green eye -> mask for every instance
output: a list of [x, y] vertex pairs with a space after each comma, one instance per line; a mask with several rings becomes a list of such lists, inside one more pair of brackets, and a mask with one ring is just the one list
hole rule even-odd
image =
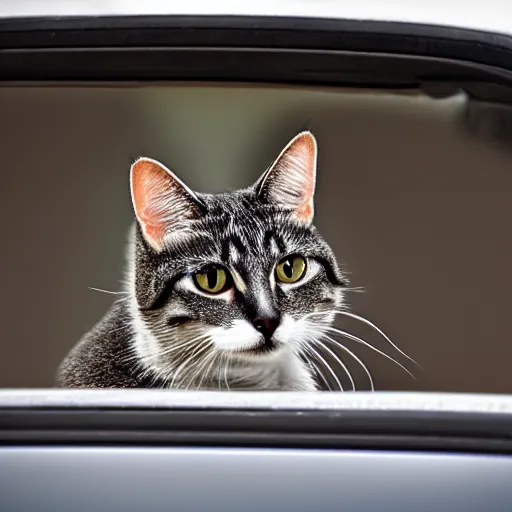
[[228, 275], [224, 269], [217, 267], [211, 266], [202, 271], [195, 274], [194, 279], [197, 287], [203, 291], [212, 294], [216, 294], [226, 290], [228, 287]]
[[294, 283], [301, 279], [305, 273], [306, 267], [306, 260], [299, 256], [292, 256], [284, 259], [277, 265], [276, 270], [276, 274], [277, 280], [283, 283]]

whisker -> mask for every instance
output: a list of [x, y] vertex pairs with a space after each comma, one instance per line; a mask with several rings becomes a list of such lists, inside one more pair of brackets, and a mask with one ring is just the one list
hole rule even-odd
[[186, 340], [192, 336], [200, 336], [204, 335], [204, 329], [198, 329], [195, 331], [189, 330], [185, 333], [177, 333], [176, 331], [177, 327], [169, 327], [165, 329], [161, 327], [157, 329], [152, 329], [152, 333], [155, 338], [161, 343], [167, 343], [177, 341], [179, 342], [182, 339]]
[[[210, 360], [213, 357], [214, 360], [215, 352], [210, 352], [205, 355], [204, 359], [199, 359], [194, 366], [200, 365], [195, 369], [185, 389], [188, 390], [195, 380], [201, 374], [202, 370]], [[204, 379], [205, 374], [204, 373], [196, 389], [200, 389], [201, 384]]]
[[366, 290], [362, 287], [344, 287], [343, 290], [343, 292], [359, 292], [364, 293]]
[[192, 329], [190, 328], [180, 333], [178, 332], [179, 326], [161, 326], [154, 328], [152, 326], [151, 331], [153, 336], [163, 343], [167, 342], [175, 338], [177, 334], [183, 338], [204, 333], [204, 329], [200, 328]]
[[317, 315], [326, 315], [335, 313], [335, 311], [331, 310], [324, 310], [322, 311], [316, 311], [305, 314], [302, 318], [304, 320], [312, 316]]
[[197, 339], [192, 341], [176, 346], [171, 347], [164, 350], [155, 354], [148, 355], [141, 358], [143, 362], [148, 362], [173, 353], [179, 350], [183, 350], [191, 346], [195, 345], [195, 341], [201, 341]]
[[227, 390], [230, 391], [230, 387], [229, 385], [227, 376], [228, 372], [228, 368], [230, 360], [232, 356], [231, 354], [227, 354], [225, 367], [224, 368], [224, 381], [226, 385]]
[[185, 360], [176, 370], [173, 377], [170, 386], [172, 389], [176, 380], [179, 375], [181, 370], [197, 355], [198, 349], [200, 353], [204, 351], [208, 346], [210, 340], [207, 338], [200, 343]]
[[317, 343], [323, 347], [335, 360], [343, 369], [347, 375], [351, 383], [353, 392], [354, 391], [356, 391], [356, 386], [352, 376], [348, 368], [334, 352], [324, 343], [320, 340], [316, 340], [316, 344]]
[[153, 334], [168, 333], [172, 333], [176, 330], [176, 326], [160, 325], [153, 326], [153, 324], [150, 328], [150, 329]]
[[[179, 325], [170, 325], [166, 322], [160, 322], [157, 326], [151, 325], [150, 328], [152, 332], [162, 333], [173, 333], [179, 329], [185, 330], [184, 328]], [[190, 332], [197, 331], [199, 332], [204, 331], [204, 327], [200, 325], [190, 325], [186, 327], [186, 332]]]
[[404, 352], [378, 327], [373, 323], [367, 319], [359, 315], [345, 311], [335, 310], [334, 313], [342, 315], [357, 320], [363, 323], [368, 326], [380, 335], [396, 350], [402, 355], [409, 360], [418, 367], [421, 368], [419, 364], [413, 359]]
[[158, 373], [156, 372], [155, 372], [151, 380], [150, 385], [151, 388], [154, 387], [155, 383], [159, 380], [160, 377]]
[[150, 374], [153, 370], [152, 368], [148, 367], [147, 367], [140, 373], [140, 377], [144, 379], [145, 378], [146, 378], [148, 374]]
[[[187, 347], [188, 346], [192, 345], [196, 342], [200, 341], [208, 335], [204, 334], [193, 339], [192, 340], [188, 340], [177, 345], [173, 345], [157, 353], [146, 356], [141, 359], [144, 361], [149, 361], [172, 353]], [[135, 354], [131, 357], [134, 359], [139, 359], [138, 354]]]
[[340, 342], [337, 340], [335, 340], [326, 334], [324, 332], [323, 336], [327, 339], [334, 343], [341, 349], [348, 353], [362, 367], [366, 374], [370, 383], [371, 391], [375, 391], [374, 383], [373, 378], [368, 368], [358, 356]]
[[[218, 353], [214, 350], [211, 354], [212, 355], [210, 364], [204, 373], [196, 389], [200, 391], [203, 382], [205, 378], [210, 372], [212, 368], [218, 357]], [[206, 360], [208, 360], [207, 357]]]
[[[185, 386], [185, 390], [189, 389], [193, 382], [199, 374], [204, 365], [209, 359], [209, 354], [204, 354], [211, 346], [211, 340], [208, 340], [208, 343], [205, 344], [202, 349], [197, 352], [194, 356], [195, 360], [190, 366], [187, 371], [192, 374], [192, 378], [187, 382], [189, 383]], [[203, 355], [206, 357], [203, 360]], [[196, 366], [199, 365], [199, 368]]]
[[[309, 350], [311, 350], [325, 367], [331, 374], [335, 380], [338, 386], [340, 391], [344, 391], [343, 387], [335, 372], [334, 372], [330, 366], [320, 354], [314, 349], [312, 345], [309, 345]], [[317, 340], [310, 339], [311, 344], [312, 343]]]
[[218, 367], [218, 387], [219, 391], [222, 390], [221, 381], [222, 372], [220, 371], [221, 365], [223, 358], [223, 354], [221, 354], [219, 358], [220, 359]]
[[134, 348], [131, 344], [127, 344], [129, 345], [124, 347], [125, 348], [120, 349], [118, 353], [119, 357], [122, 362], [129, 362], [133, 359], [138, 358], [137, 354], [135, 352]]
[[203, 334], [201, 335], [196, 337], [190, 340], [186, 340], [182, 342], [177, 344], [173, 344], [162, 352], [161, 351], [161, 355], [165, 355], [181, 349], [186, 347], [196, 342], [201, 340], [206, 337], [207, 337], [207, 334]]
[[172, 375], [168, 372], [166, 372], [166, 373], [163, 377], [163, 382], [161, 388], [164, 389], [168, 389], [169, 387], [169, 379], [170, 379]]
[[329, 390], [329, 391], [333, 391], [328, 380], [323, 373], [319, 367], [315, 364], [314, 355], [313, 353], [309, 351], [307, 345], [303, 346], [305, 352], [310, 356], [309, 360], [310, 364], [314, 367], [315, 372], [320, 376], [325, 384]]
[[334, 328], [333, 327], [323, 326], [322, 328], [334, 333], [337, 333], [346, 338], [366, 346], [399, 366], [415, 380], [416, 378], [408, 369], [392, 357], [380, 350], [364, 340], [345, 331]]
[[101, 289], [93, 287], [87, 287], [91, 290], [100, 292], [108, 294], [117, 295], [128, 295], [128, 293], [119, 291], [118, 292]]

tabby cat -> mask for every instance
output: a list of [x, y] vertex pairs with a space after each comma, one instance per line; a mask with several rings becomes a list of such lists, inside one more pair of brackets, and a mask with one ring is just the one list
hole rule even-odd
[[319, 388], [318, 365], [325, 363], [333, 373], [320, 350], [336, 314], [343, 307], [344, 289], [347, 283], [330, 248], [313, 225], [317, 151], [317, 142], [310, 132], [302, 132], [290, 141], [275, 161], [254, 185], [246, 189], [213, 195], [194, 192], [160, 162], [142, 157], [131, 166], [130, 180], [132, 200], [136, 218], [131, 235], [126, 289], [102, 319], [71, 351], [59, 368], [58, 386], [65, 387], [131, 388], [146, 387], [219, 390], [279, 390], [312, 391]]

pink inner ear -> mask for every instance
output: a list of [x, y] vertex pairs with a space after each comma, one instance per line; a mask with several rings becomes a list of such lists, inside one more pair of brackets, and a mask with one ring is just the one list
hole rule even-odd
[[316, 149], [316, 145], [315, 141], [313, 137], [310, 133], [306, 133], [300, 135], [292, 146], [291, 149], [296, 151], [298, 154], [297, 156], [303, 160], [305, 164], [306, 172], [309, 174], [314, 171], [315, 167]]
[[316, 142], [312, 134], [306, 132], [299, 135], [289, 143], [288, 147], [284, 149], [270, 173], [267, 183], [270, 195], [280, 204], [293, 208], [295, 217], [302, 222], [309, 223], [313, 216], [313, 199], [315, 190], [316, 170]]
[[137, 216], [146, 237], [151, 244], [157, 249], [161, 247], [166, 227], [162, 213], [156, 206], [159, 202], [156, 198], [161, 198], [172, 189], [172, 178], [157, 163], [149, 160], [141, 159], [132, 166], [132, 191], [134, 206]]
[[[295, 166], [297, 167], [297, 171], [303, 173], [303, 182], [302, 195], [304, 198], [305, 203], [303, 207], [310, 203], [314, 193], [316, 158], [316, 146], [314, 140], [310, 134], [305, 134], [300, 137], [290, 149], [292, 158], [296, 159]], [[309, 208], [309, 215], [311, 212], [311, 208]]]
[[305, 202], [297, 208], [296, 213], [297, 217], [303, 222], [307, 222], [313, 217], [313, 200], [315, 184], [316, 147], [310, 136], [305, 136], [298, 141], [300, 158], [304, 161], [304, 167], [303, 171], [307, 176], [304, 182], [302, 193]]
[[296, 216], [303, 222], [308, 222], [312, 217], [313, 212], [313, 208], [311, 202], [312, 201], [305, 203], [296, 210]]

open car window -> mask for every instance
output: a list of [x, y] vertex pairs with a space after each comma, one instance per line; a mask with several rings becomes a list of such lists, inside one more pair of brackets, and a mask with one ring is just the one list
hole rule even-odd
[[[0, 209], [3, 231], [2, 341], [0, 348], [0, 509], [97, 509], [108, 503], [122, 510], [167, 509], [173, 498], [179, 510], [196, 510], [218, 504], [225, 510], [239, 510], [242, 503], [278, 510], [285, 499], [300, 511], [322, 502], [370, 511], [404, 506], [404, 488], [413, 510], [507, 510], [510, 443], [509, 306], [510, 273], [512, 44], [506, 6], [462, 10], [446, 3], [385, 6], [363, 1], [349, 7], [328, 1], [248, 5], [161, 2], [121, 3], [4, 2], [0, 9], [0, 110], [3, 122]], [[202, 481], [201, 492], [185, 492], [193, 482]], [[270, 482], [263, 493], [247, 482]], [[315, 323], [319, 310], [333, 317]], [[14, 491], [23, 480], [26, 492]]]

